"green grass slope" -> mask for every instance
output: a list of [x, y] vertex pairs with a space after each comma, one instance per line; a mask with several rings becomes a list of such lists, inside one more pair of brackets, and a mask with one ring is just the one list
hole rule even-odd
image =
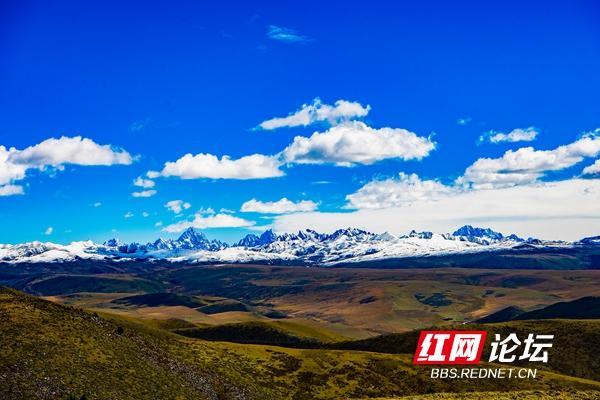
[[0, 399], [43, 399], [80, 398], [84, 396], [89, 399], [218, 399], [220, 393], [232, 392], [232, 396], [241, 390], [223, 381], [208, 370], [204, 370], [181, 360], [168, 351], [168, 338], [123, 327], [92, 314], [76, 309], [55, 304], [9, 289], [0, 289], [0, 378]]
[[[600, 382], [567, 376], [551, 371], [543, 372], [535, 379], [523, 380], [489, 379], [473, 381], [468, 379], [436, 380], [429, 379], [429, 368], [412, 366], [412, 354], [390, 354], [348, 350], [287, 348], [275, 346], [214, 342], [178, 336], [159, 326], [150, 326], [131, 318], [116, 316], [101, 316], [70, 307], [59, 305], [8, 289], [0, 289], [0, 399], [7, 399], [95, 399], [232, 399], [289, 400], [387, 398], [433, 393], [481, 391], [485, 392], [538, 391], [543, 394], [553, 390], [572, 391], [594, 391], [600, 389]], [[591, 360], [581, 358], [581, 368], [596, 368]], [[167, 328], [185, 325], [174, 319]]]
[[543, 308], [518, 315], [513, 319], [518, 320], [549, 319], [600, 319], [600, 297], [588, 296], [569, 302], [560, 302], [547, 306]]
[[148, 307], [167, 306], [184, 306], [192, 308], [203, 307], [206, 303], [192, 296], [187, 296], [173, 293], [161, 292], [159, 293], [151, 293], [124, 297], [113, 300], [112, 303], [130, 306], [137, 306], [135, 307], [144, 306]]
[[502, 309], [477, 320], [476, 323], [488, 323], [505, 322], [515, 320], [557, 319], [600, 319], [600, 297], [594, 296], [588, 296], [579, 299], [567, 302], [559, 302], [534, 310], [527, 312], [519, 307], [511, 306]]
[[[596, 354], [600, 346], [600, 320], [540, 320], [536, 321], [513, 321], [495, 324], [476, 324], [460, 325], [444, 327], [444, 329], [473, 330], [484, 329], [488, 332], [486, 345], [483, 359], [487, 358], [489, 349], [489, 343], [497, 332], [503, 338], [514, 331], [519, 337], [524, 339], [529, 333], [538, 334], [554, 334], [553, 346], [549, 351], [549, 361], [546, 367], [552, 370], [568, 375], [589, 379], [600, 380], [600, 357]], [[404, 333], [384, 335], [362, 340], [336, 343], [329, 346], [337, 349], [356, 350], [390, 353], [414, 353], [419, 333], [414, 331]], [[518, 361], [515, 365], [519, 365]]]
[[486, 400], [490, 399], [501, 400], [596, 400], [600, 399], [600, 392], [592, 391], [569, 390], [565, 391], [558, 390], [546, 391], [548, 392], [534, 391], [497, 392], [460, 393], [462, 394], [452, 393], [446, 393], [412, 396], [408, 396], [396, 398], [376, 399], [379, 400]]

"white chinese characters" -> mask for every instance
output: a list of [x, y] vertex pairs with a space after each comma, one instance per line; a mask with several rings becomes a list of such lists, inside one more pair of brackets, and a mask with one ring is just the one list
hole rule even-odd
[[552, 347], [552, 340], [555, 335], [545, 335], [537, 334], [535, 335], [531, 333], [522, 341], [517, 337], [516, 333], [512, 333], [502, 340], [500, 334], [494, 334], [494, 340], [491, 344], [491, 351], [489, 359], [490, 362], [496, 361], [503, 363], [509, 363], [513, 362], [517, 359], [518, 351], [524, 343], [524, 348], [518, 357], [518, 360], [527, 360], [531, 362], [537, 362], [548, 363], [548, 349]]

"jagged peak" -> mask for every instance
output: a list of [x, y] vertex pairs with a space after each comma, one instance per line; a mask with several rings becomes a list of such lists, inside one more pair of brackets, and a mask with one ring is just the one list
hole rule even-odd
[[484, 237], [493, 239], [500, 240], [504, 238], [503, 234], [493, 230], [490, 228], [486, 228], [474, 227], [471, 225], [465, 225], [457, 229], [453, 234], [454, 236], [475, 237]]
[[113, 247], [117, 247], [121, 245], [122, 244], [120, 240], [116, 238], [111, 238], [103, 243], [104, 246]]
[[181, 241], [184, 240], [188, 238], [200, 238], [204, 240], [208, 240], [206, 236], [203, 232], [199, 231], [192, 227], [188, 227], [179, 237], [180, 238], [176, 239]]

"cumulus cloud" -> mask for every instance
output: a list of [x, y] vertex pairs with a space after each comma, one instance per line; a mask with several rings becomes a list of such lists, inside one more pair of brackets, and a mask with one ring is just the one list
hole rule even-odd
[[9, 185], [4, 185], [0, 186], [0, 197], [3, 196], [21, 195], [25, 193], [22, 186], [18, 185], [14, 185], [8, 184]]
[[160, 177], [178, 177], [182, 179], [235, 179], [239, 180], [273, 178], [285, 175], [282, 167], [297, 164], [331, 164], [348, 167], [358, 164], [369, 165], [385, 159], [420, 160], [436, 148], [436, 144], [431, 137], [420, 136], [405, 129], [385, 127], [381, 128], [373, 128], [361, 121], [351, 120], [353, 118], [364, 116], [369, 112], [370, 106], [363, 106], [359, 103], [342, 100], [335, 101], [334, 106], [323, 104], [317, 99], [313, 104], [305, 105], [298, 111], [284, 118], [278, 118], [262, 122], [261, 127], [265, 129], [273, 129], [284, 126], [293, 126], [308, 125], [316, 121], [328, 121], [334, 125], [323, 132], [314, 132], [310, 137], [298, 136], [282, 151], [274, 155], [254, 154], [235, 159], [227, 155], [220, 157], [207, 153], [193, 154], [189, 153], [174, 161], [167, 161], [161, 171], [150, 170], [145, 175], [151, 180]]
[[308, 126], [316, 122], [327, 121], [333, 125], [343, 121], [366, 116], [371, 108], [369, 105], [363, 107], [360, 103], [343, 100], [337, 100], [333, 106], [322, 103], [320, 99], [316, 98], [312, 104], [303, 104], [300, 109], [290, 114], [286, 117], [275, 118], [264, 121], [258, 125], [259, 127], [266, 130], [271, 130], [284, 127], [289, 127]]
[[398, 207], [379, 209], [363, 209], [350, 212], [314, 212], [276, 216], [273, 225], [276, 232], [292, 232], [307, 228], [323, 231], [332, 231], [342, 226], [353, 226], [376, 232], [388, 231], [395, 234], [405, 233], [413, 229], [428, 230], [435, 232], [451, 232], [461, 225], [468, 224], [490, 227], [499, 231], [515, 233], [523, 237], [531, 236], [550, 239], [576, 240], [586, 236], [597, 235], [600, 218], [600, 179], [571, 179], [563, 181], [540, 183], [530, 185], [484, 190], [468, 190], [417, 201]]
[[509, 149], [501, 158], [481, 158], [467, 168], [463, 176], [457, 179], [457, 183], [477, 189], [497, 187], [508, 187], [536, 182], [540, 178], [548, 171], [558, 171], [572, 166], [590, 157], [594, 157], [600, 154], [600, 132], [596, 130], [569, 144], [560, 146], [552, 150], [537, 150], [532, 147], [525, 147], [514, 151]]
[[191, 204], [182, 200], [172, 200], [167, 202], [164, 206], [172, 212], [176, 214], [180, 214], [183, 210], [188, 210], [191, 206]]
[[0, 185], [4, 185], [9, 184], [13, 182], [21, 180], [25, 178], [27, 169], [31, 167], [24, 164], [16, 163], [13, 160], [14, 155], [20, 152], [14, 148], [7, 149], [6, 147], [0, 145]]
[[78, 136], [72, 137], [50, 138], [38, 144], [12, 154], [11, 161], [16, 164], [21, 164], [38, 167], [51, 166], [57, 167], [66, 164], [72, 164], [88, 166], [106, 166], [118, 164], [128, 165], [132, 163], [133, 159], [131, 155], [124, 150], [114, 148], [109, 145], [99, 145], [90, 139]]
[[102, 203], [100, 202], [95, 202], [93, 205], [93, 207], [97, 208], [102, 206]]
[[498, 132], [492, 130], [483, 134], [479, 139], [480, 142], [488, 141], [495, 144], [503, 142], [529, 142], [535, 140], [539, 132], [535, 127], [529, 127], [524, 129], [520, 128], [515, 129], [508, 133]]
[[271, 39], [283, 42], [290, 43], [302, 43], [307, 42], [311, 40], [309, 37], [301, 35], [294, 29], [287, 28], [274, 25], [269, 25], [267, 28], [267, 37]]
[[360, 121], [350, 121], [332, 127], [324, 132], [316, 132], [310, 137], [297, 136], [289, 146], [285, 148], [281, 154], [284, 161], [288, 163], [303, 164], [317, 164], [330, 163], [340, 166], [351, 166], [357, 164], [369, 165], [385, 159], [419, 160], [427, 156], [436, 146], [431, 138], [423, 137], [404, 129], [384, 127], [379, 129], [373, 128]]
[[149, 179], [145, 179], [141, 177], [137, 177], [133, 182], [134, 186], [145, 188], [152, 188], [155, 186], [155, 182]]
[[600, 174], [600, 159], [597, 159], [592, 165], [588, 166], [583, 169], [583, 174], [586, 175], [591, 175]]
[[[196, 179], [200, 178], [219, 179], [237, 179], [241, 180], [269, 178], [284, 176], [284, 172], [280, 168], [280, 163], [276, 157], [259, 154], [255, 154], [235, 159], [225, 155], [220, 158], [214, 155], [201, 153], [196, 155], [187, 154], [175, 161], [165, 163], [164, 167], [160, 175], [164, 177], [178, 177], [184, 179]], [[156, 176], [153, 171], [149, 171], [147, 177]]]
[[133, 197], [140, 198], [146, 198], [154, 196], [157, 192], [156, 190], [142, 190], [144, 191], [133, 192], [132, 195]]
[[130, 218], [134, 216], [134, 214], [130, 211], [128, 211], [125, 215], [124, 213], [124, 218]]
[[291, 201], [284, 197], [278, 201], [270, 202], [264, 202], [254, 199], [249, 200], [242, 204], [240, 211], [245, 212], [254, 212], [270, 214], [278, 214], [313, 211], [317, 209], [317, 205], [315, 202], [308, 200], [304, 200], [296, 202]]
[[159, 178], [161, 175], [162, 174], [158, 171], [149, 170], [146, 174], [147, 177], [151, 179]]
[[54, 228], [50, 226], [50, 227], [47, 228], [44, 233], [46, 235], [51, 235], [53, 232]]
[[57, 138], [50, 138], [38, 144], [19, 150], [13, 147], [8, 149], [4, 146], [0, 146], [0, 187], [10, 186], [2, 190], [6, 193], [15, 194], [22, 194], [22, 186], [20, 190], [13, 184], [26, 178], [27, 170], [45, 170], [49, 168], [63, 169], [66, 164], [89, 166], [107, 166], [119, 164], [128, 165], [133, 162], [133, 158], [127, 151], [108, 145], [100, 145], [90, 139], [79, 136], [73, 137], [63, 137]]
[[441, 197], [457, 193], [457, 189], [445, 185], [435, 180], [422, 180], [415, 174], [410, 174], [400, 173], [398, 177], [381, 180], [375, 180], [368, 183], [363, 186], [356, 192], [346, 196], [347, 203], [346, 208], [357, 209], [376, 209], [405, 206], [420, 201], [427, 201], [440, 199]]
[[253, 222], [228, 214], [221, 213], [208, 215], [203, 213], [197, 213], [192, 220], [182, 221], [169, 225], [163, 228], [163, 231], [174, 233], [181, 232], [190, 227], [201, 229], [214, 228], [218, 228], [249, 227], [255, 224]]
[[464, 118], [460, 118], [456, 120], [456, 123], [459, 125], [464, 125], [462, 126], [469, 124], [472, 120], [472, 118], [470, 117], [466, 117]]

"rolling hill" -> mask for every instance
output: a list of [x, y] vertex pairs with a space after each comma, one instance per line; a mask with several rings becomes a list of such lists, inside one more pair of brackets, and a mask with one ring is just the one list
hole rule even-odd
[[589, 296], [568, 302], [560, 302], [527, 312], [519, 307], [510, 306], [477, 320], [478, 323], [484, 323], [503, 322], [515, 320], [557, 319], [600, 319], [600, 297]]
[[[5, 399], [190, 399], [288, 399], [293, 400], [324, 399], [398, 398], [402, 396], [446, 392], [459, 393], [473, 390], [506, 394], [512, 391], [536, 391], [540, 396], [558, 391], [574, 395], [593, 394], [600, 388], [593, 371], [599, 370], [592, 352], [597, 346], [598, 326], [596, 321], [551, 321], [545, 326], [526, 321], [514, 321], [498, 329], [517, 329], [521, 331], [554, 330], [569, 334], [555, 344], [563, 356], [553, 355], [552, 371], [544, 371], [534, 380], [479, 380], [476, 386], [469, 380], [431, 380], [428, 375], [428, 369], [412, 366], [411, 334], [398, 335], [396, 343], [405, 343], [399, 347], [392, 341], [375, 340], [368, 349], [364, 342], [340, 344], [323, 343], [321, 349], [289, 348], [267, 345], [255, 345], [207, 341], [179, 336], [147, 322], [111, 315], [100, 315], [71, 307], [59, 305], [12, 290], [0, 288], [0, 344], [3, 350], [0, 354], [0, 398]], [[171, 330], [189, 326], [172, 321]], [[361, 348], [369, 351], [357, 351], [349, 347]]]

